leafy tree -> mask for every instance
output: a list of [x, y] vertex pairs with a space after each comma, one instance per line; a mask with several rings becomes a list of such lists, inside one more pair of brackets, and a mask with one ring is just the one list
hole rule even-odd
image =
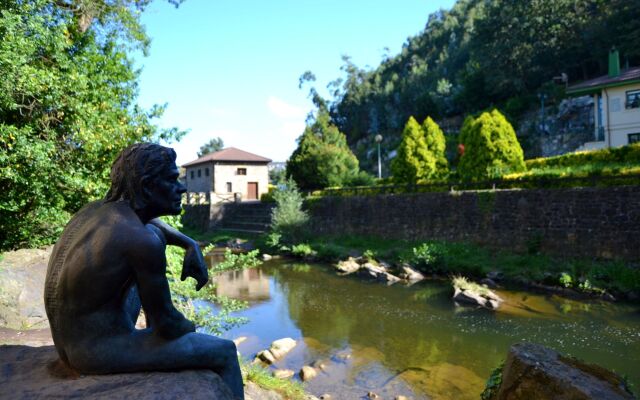
[[199, 158], [200, 157], [204, 156], [204, 155], [219, 151], [224, 148], [224, 142], [220, 137], [216, 137], [209, 140], [208, 142], [201, 146], [197, 154]]
[[322, 188], [332, 186], [340, 186], [348, 182], [350, 178], [358, 174], [359, 164], [357, 159], [347, 145], [345, 136], [331, 122], [328, 112], [320, 108], [314, 121], [308, 125], [298, 141], [298, 146], [289, 159], [286, 166], [287, 176], [291, 176], [302, 189], [306, 190]]
[[445, 156], [445, 150], [446, 144], [444, 136], [437, 124], [428, 116], [421, 127], [413, 117], [410, 117], [404, 128], [401, 142], [398, 148], [396, 157], [392, 160], [391, 169], [395, 181], [405, 183], [417, 183], [445, 176], [448, 169], [448, 163]]
[[182, 134], [177, 129], [159, 130], [150, 120], [163, 114], [164, 106], [155, 106], [149, 110], [142, 109], [135, 104], [138, 74], [126, 52], [132, 47], [146, 51], [149, 43], [139, 22], [139, 13], [148, 4], [149, 0], [91, 1], [0, 0], [0, 120], [0, 215], [0, 250], [51, 243], [55, 239], [70, 216], [88, 201], [101, 197], [108, 187], [110, 165], [120, 150], [132, 143], [141, 141], [174, 140]]
[[525, 169], [522, 149], [518, 141], [513, 127], [499, 111], [494, 109], [491, 113], [485, 111], [477, 119], [470, 116], [466, 118], [460, 133], [460, 142], [465, 148], [458, 165], [458, 172], [463, 179], [473, 180], [498, 177], [508, 172], [519, 172]]

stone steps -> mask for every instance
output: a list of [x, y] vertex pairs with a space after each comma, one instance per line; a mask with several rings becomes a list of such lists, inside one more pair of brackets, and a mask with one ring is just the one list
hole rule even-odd
[[274, 203], [266, 203], [252, 202], [248, 203], [230, 204], [225, 207], [225, 211], [221, 221], [218, 224], [217, 228], [227, 230], [233, 230], [238, 231], [259, 233], [267, 231], [271, 222], [271, 213]]

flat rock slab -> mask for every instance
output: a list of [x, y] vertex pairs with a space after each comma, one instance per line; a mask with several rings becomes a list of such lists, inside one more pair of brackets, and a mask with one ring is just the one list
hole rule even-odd
[[54, 347], [50, 346], [37, 347], [1, 345], [0, 350], [0, 399], [47, 399], [58, 398], [125, 399], [146, 400], [183, 399], [232, 400], [234, 396], [216, 373], [206, 370], [188, 370], [176, 372], [152, 372], [104, 375], [80, 375], [61, 365]]

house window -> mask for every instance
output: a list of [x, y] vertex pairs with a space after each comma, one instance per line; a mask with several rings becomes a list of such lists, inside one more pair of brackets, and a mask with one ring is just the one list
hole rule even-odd
[[201, 171], [199, 168], [197, 171], [197, 176], [200, 177], [201, 177]]
[[232, 184], [231, 182], [227, 182], [226, 184], [227, 192], [230, 193], [232, 192]]
[[209, 167], [205, 168], [205, 176], [207, 176], [208, 178], [209, 174], [209, 168], [207, 168]]
[[239, 168], [238, 167], [236, 175], [237, 174], [238, 175], [247, 175], [247, 169], [245, 168]]
[[194, 170], [190, 171], [190, 175], [192, 180], [193, 180], [195, 176], [194, 175], [194, 171], [192, 171]]
[[628, 135], [628, 142], [629, 144], [636, 143], [640, 143], [640, 133], [634, 133]]
[[626, 92], [626, 97], [625, 108], [628, 109], [636, 108], [640, 108], [640, 90], [632, 90]]

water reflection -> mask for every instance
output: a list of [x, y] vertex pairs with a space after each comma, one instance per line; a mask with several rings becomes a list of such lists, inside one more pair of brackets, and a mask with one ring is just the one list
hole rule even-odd
[[267, 347], [274, 340], [284, 337], [292, 337], [301, 343], [274, 367], [299, 370], [302, 365], [320, 362], [327, 367], [306, 386], [314, 394], [331, 393], [335, 399], [360, 398], [371, 390], [388, 399], [400, 394], [417, 399], [477, 399], [491, 370], [503, 360], [510, 345], [525, 340], [540, 343], [564, 352], [627, 374], [632, 382], [640, 382], [640, 372], [634, 366], [640, 365], [640, 317], [631, 307], [604, 303], [583, 303], [559, 298], [501, 291], [508, 304], [502, 312], [456, 308], [450, 298], [450, 287], [440, 282], [427, 282], [408, 287], [363, 282], [355, 278], [338, 277], [325, 266], [272, 261], [256, 269], [221, 275], [218, 279], [219, 293], [257, 303], [241, 314], [251, 320], [248, 324], [228, 332], [228, 337], [246, 336], [253, 338], [239, 346], [240, 353], [250, 356]]
[[251, 268], [242, 270], [228, 271], [216, 275], [215, 280], [217, 284], [216, 289], [216, 294], [250, 302], [251, 303], [266, 301], [270, 299], [270, 279], [261, 269]]

